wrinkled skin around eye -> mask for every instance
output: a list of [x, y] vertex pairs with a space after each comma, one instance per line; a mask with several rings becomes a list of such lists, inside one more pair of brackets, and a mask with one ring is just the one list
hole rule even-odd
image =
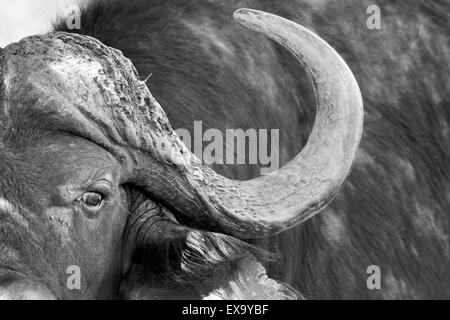
[[[45, 139], [22, 144], [12, 143], [6, 146], [11, 157], [15, 157], [15, 179], [23, 179], [28, 181], [16, 181], [32, 190], [33, 203], [24, 205], [20, 213], [25, 219], [23, 228], [28, 229], [22, 233], [32, 234], [25, 241], [29, 241], [30, 245], [21, 245], [17, 242], [4, 243], [7, 251], [14, 252], [14, 261], [3, 254], [0, 258], [2, 265], [14, 265], [14, 272], [27, 278], [46, 276], [39, 281], [45, 283], [56, 298], [114, 298], [118, 293], [119, 283], [129, 260], [124, 255], [122, 236], [128, 216], [126, 193], [121, 186], [121, 167], [117, 160], [104, 149], [82, 138], [56, 135], [45, 135]], [[80, 272], [80, 288], [68, 288], [67, 281], [72, 274], [68, 271], [72, 265], [78, 267]]]

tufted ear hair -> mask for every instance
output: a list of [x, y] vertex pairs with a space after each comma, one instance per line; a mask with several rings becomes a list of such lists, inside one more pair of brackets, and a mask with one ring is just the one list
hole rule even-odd
[[153, 201], [140, 191], [127, 189], [131, 208], [124, 236], [126, 251], [132, 251], [124, 257], [131, 257], [131, 265], [126, 261], [128, 271], [121, 284], [121, 297], [128, 299], [248, 299], [254, 298], [267, 299], [289, 299], [301, 297], [296, 291], [268, 277], [261, 263], [275, 258], [271, 254], [248, 243], [227, 235], [194, 229], [179, 223], [174, 215], [162, 205]]
[[[269, 278], [263, 266], [260, 261], [267, 261], [271, 258], [269, 254], [236, 238], [222, 234], [196, 230], [180, 225], [160, 206], [146, 200], [143, 205], [145, 214], [133, 212], [133, 216], [139, 218], [132, 218], [129, 223], [127, 237], [133, 243], [132, 266], [122, 282], [120, 292], [122, 298], [129, 299], [237, 299], [301, 299], [302, 297], [295, 289]], [[160, 210], [157, 216], [148, 217], [153, 214], [149, 208]]]

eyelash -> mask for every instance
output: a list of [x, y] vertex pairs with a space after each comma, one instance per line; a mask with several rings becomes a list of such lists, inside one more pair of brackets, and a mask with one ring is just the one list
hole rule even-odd
[[104, 182], [105, 183], [97, 183], [94, 185], [89, 186], [85, 192], [86, 193], [91, 192], [98, 193], [106, 200], [111, 191], [111, 189], [108, 184]]

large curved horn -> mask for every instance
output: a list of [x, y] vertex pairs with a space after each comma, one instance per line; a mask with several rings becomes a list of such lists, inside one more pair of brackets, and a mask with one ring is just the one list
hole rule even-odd
[[276, 16], [242, 8], [233, 15], [238, 22], [251, 29], [267, 35], [287, 48], [304, 64], [311, 77], [316, 96], [317, 110], [314, 127], [306, 146], [297, 157], [273, 174], [246, 181], [228, 180], [204, 165], [190, 152], [173, 131], [163, 110], [151, 95], [144, 82], [140, 81], [132, 64], [117, 50], [109, 48], [90, 37], [60, 32], [26, 38], [3, 49], [3, 54], [8, 63], [2, 63], [0, 87], [7, 88], [0, 96], [0, 106], [9, 105], [0, 116], [0, 123], [9, 119], [8, 112], [22, 113], [22, 121], [28, 121], [26, 117], [40, 114], [38, 125], [44, 129], [81, 136], [105, 148], [123, 164], [123, 181], [142, 187], [155, 199], [167, 206], [181, 222], [196, 227], [229, 234], [239, 238], [257, 238], [282, 231], [307, 219], [322, 209], [338, 192], [349, 172], [360, 140], [363, 120], [362, 101], [358, 86], [350, 70], [338, 54], [320, 38], [299, 25]]
[[247, 238], [276, 233], [306, 220], [322, 209], [333, 199], [348, 175], [361, 138], [363, 121], [363, 106], [359, 87], [350, 69], [339, 55], [323, 40], [313, 33], [295, 23], [277, 16], [254, 10], [240, 9], [233, 14], [236, 21], [248, 28], [266, 35], [291, 51], [304, 65], [312, 80], [316, 98], [317, 112], [314, 126], [308, 141], [301, 153], [285, 166], [272, 174], [247, 181], [231, 181], [205, 169], [197, 172], [204, 180], [200, 185], [205, 201], [212, 205], [214, 209], [208, 213], [209, 217], [221, 225], [228, 232], [243, 238]]

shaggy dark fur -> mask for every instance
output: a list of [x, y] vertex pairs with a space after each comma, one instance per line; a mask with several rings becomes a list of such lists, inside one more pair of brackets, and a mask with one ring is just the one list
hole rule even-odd
[[[283, 164], [300, 151], [308, 135], [314, 114], [314, 104], [309, 83], [299, 65], [284, 49], [235, 25], [232, 20], [232, 11], [242, 6], [259, 9], [289, 18], [313, 30], [331, 44], [345, 59], [355, 74], [362, 91], [366, 113], [364, 135], [354, 170], [343, 190], [327, 210], [300, 226], [262, 243], [266, 248], [281, 253], [281, 261], [267, 265], [272, 276], [292, 284], [309, 298], [450, 298], [450, 250], [449, 246], [450, 218], [450, 43], [448, 32], [450, 5], [448, 1], [335, 1], [235, 1], [138, 0], [134, 1], [93, 1], [82, 11], [81, 30], [70, 31], [93, 36], [108, 45], [119, 49], [134, 62], [143, 80], [152, 72], [148, 87], [165, 110], [174, 127], [192, 130], [193, 120], [203, 120], [204, 128], [280, 128], [280, 159]], [[216, 166], [215, 169], [228, 176], [243, 179], [257, 175], [256, 166]], [[382, 15], [382, 30], [370, 30], [366, 27], [367, 7], [371, 4], [380, 5]], [[382, 290], [368, 290], [366, 284], [368, 265], [380, 265], [382, 274]], [[54, 28], [67, 31], [63, 22]]]
[[[148, 195], [143, 196], [142, 192], [133, 187], [127, 186], [127, 192], [130, 205], [130, 219], [125, 236], [130, 243], [135, 243], [134, 256], [135, 266], [133, 272], [138, 268], [142, 276], [139, 282], [147, 282], [149, 288], [156, 287], [163, 287], [166, 298], [171, 298], [170, 294], [192, 298], [207, 294], [217, 288], [218, 283], [224, 283], [232, 277], [237, 264], [251, 253], [261, 261], [267, 261], [273, 258], [265, 251], [242, 241], [226, 235], [195, 230], [180, 224], [170, 212], [163, 206], [149, 199]], [[170, 287], [179, 288], [171, 291]]]

